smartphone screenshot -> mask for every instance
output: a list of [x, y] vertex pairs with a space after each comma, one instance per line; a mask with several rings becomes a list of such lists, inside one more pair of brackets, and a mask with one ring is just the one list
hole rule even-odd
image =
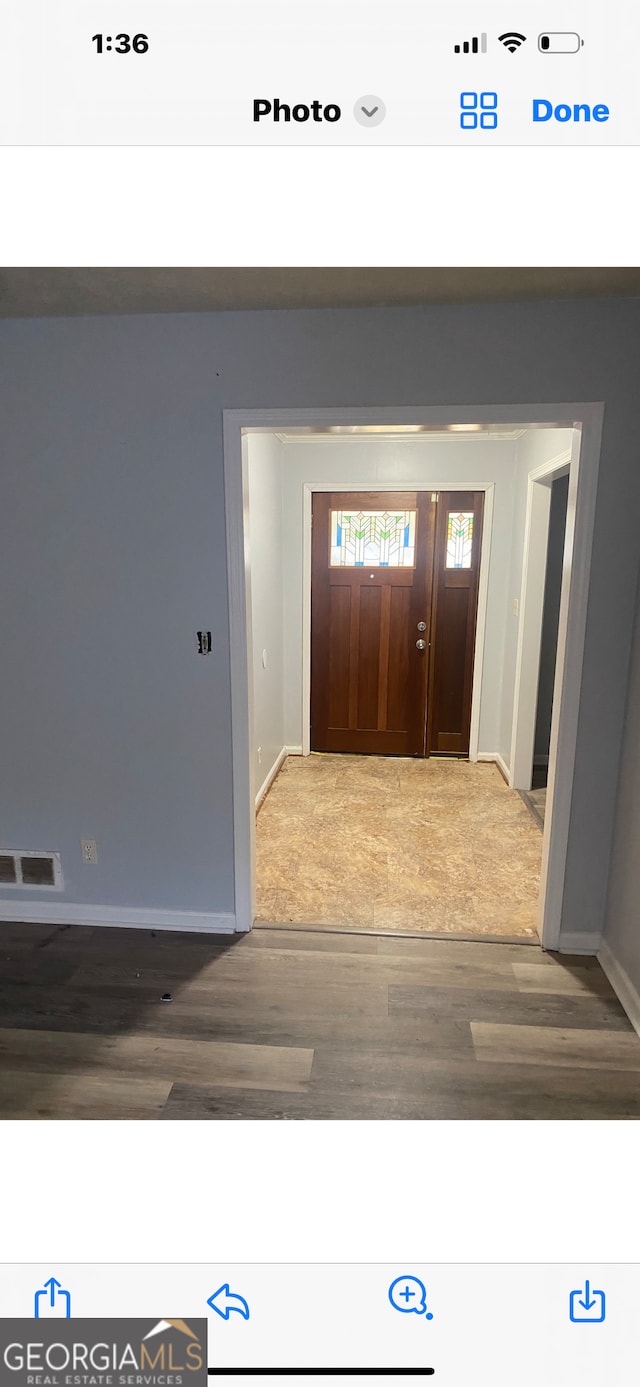
[[639, 18], [632, 6], [566, 0], [432, 7], [412, 0], [272, 0], [3, 0], [0, 48], [0, 1128], [4, 1193], [0, 1387], [322, 1387], [591, 1386], [635, 1381], [640, 1090], [640, 764], [640, 495], [637, 442], [640, 279], [637, 256]]

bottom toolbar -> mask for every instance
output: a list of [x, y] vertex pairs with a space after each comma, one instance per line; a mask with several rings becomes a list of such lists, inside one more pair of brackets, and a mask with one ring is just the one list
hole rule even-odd
[[2, 1267], [3, 1307], [0, 1383], [19, 1387], [197, 1387], [197, 1373], [257, 1387], [264, 1377], [287, 1380], [297, 1373], [320, 1379], [384, 1377], [391, 1383], [431, 1375], [450, 1387], [468, 1387], [472, 1383], [525, 1387], [586, 1387], [607, 1380], [626, 1381], [637, 1356], [633, 1341], [640, 1290], [640, 1265], [415, 1264], [381, 1265], [212, 1265], [15, 1265]]

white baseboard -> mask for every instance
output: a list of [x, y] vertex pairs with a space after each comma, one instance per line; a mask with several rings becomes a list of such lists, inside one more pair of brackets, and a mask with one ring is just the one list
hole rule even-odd
[[52, 902], [26, 901], [14, 899], [0, 901], [0, 920], [28, 924], [32, 923], [73, 924], [205, 933], [236, 933], [236, 920], [234, 915], [191, 911], [169, 911], [160, 909], [115, 907], [69, 904], [60, 901]]
[[257, 811], [262, 803], [274, 779], [289, 753], [289, 749], [285, 746], [281, 750], [272, 766], [268, 772], [255, 798], [255, 807]]
[[576, 932], [561, 932], [560, 939], [553, 951], [561, 953], [572, 954], [597, 955], [602, 943], [601, 935], [591, 933], [574, 931]]
[[491, 762], [496, 764], [508, 785], [510, 785], [510, 773], [509, 768], [500, 753], [496, 752], [492, 753], [482, 753], [478, 752], [477, 759], [478, 762]]
[[610, 982], [636, 1032], [640, 1035], [640, 993], [622, 965], [618, 961], [606, 941], [602, 940], [597, 956], [602, 968]]
[[287, 746], [283, 747], [277, 758], [256, 795], [255, 802], [256, 813], [261, 805], [272, 783], [282, 766], [285, 760], [289, 756], [303, 756], [303, 750], [301, 746]]

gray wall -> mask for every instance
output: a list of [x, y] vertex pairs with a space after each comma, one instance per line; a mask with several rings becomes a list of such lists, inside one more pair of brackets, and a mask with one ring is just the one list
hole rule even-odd
[[[2, 741], [0, 840], [5, 847], [58, 849], [63, 855], [67, 902], [226, 911], [233, 908], [231, 725], [222, 448], [222, 407], [479, 404], [598, 400], [606, 402], [563, 916], [566, 929], [598, 932], [603, 918], [638, 565], [639, 478], [636, 411], [640, 308], [635, 300], [486, 306], [8, 321], [0, 327], [0, 407], [3, 471], [0, 558], [3, 671], [0, 698]], [[80, 866], [79, 837], [96, 837], [101, 854], [98, 867]], [[204, 625], [213, 630], [213, 656], [197, 656], [194, 631]]]
[[551, 496], [541, 644], [534, 749], [534, 758], [548, 759], [549, 752], [560, 606], [569, 478], [568, 474], [552, 482]]
[[609, 892], [604, 937], [618, 965], [623, 969], [636, 993], [635, 1017], [640, 1014], [640, 712], [640, 591], [639, 587], [631, 671], [622, 750], [618, 801], [616, 813]]

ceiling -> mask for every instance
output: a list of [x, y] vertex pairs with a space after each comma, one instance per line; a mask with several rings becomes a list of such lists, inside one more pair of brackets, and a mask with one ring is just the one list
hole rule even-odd
[[7, 268], [0, 270], [0, 318], [136, 313], [207, 312], [231, 310], [398, 306], [444, 303], [487, 302], [613, 296], [640, 297], [640, 268], [634, 268], [261, 268]]

